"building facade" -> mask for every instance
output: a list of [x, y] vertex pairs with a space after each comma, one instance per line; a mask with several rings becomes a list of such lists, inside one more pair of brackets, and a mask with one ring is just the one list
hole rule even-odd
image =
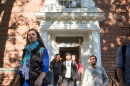
[[[65, 3], [65, 5], [60, 5], [60, 2], [59, 0], [53, 2], [49, 0], [47, 0], [45, 3], [45, 7], [42, 7], [40, 12], [36, 12], [35, 14], [38, 22], [39, 20], [40, 22], [40, 27], [39, 29], [44, 42], [49, 52], [50, 59], [53, 59], [54, 55], [63, 51], [63, 47], [65, 51], [65, 48], [71, 49], [67, 51], [69, 51], [73, 53], [73, 48], [78, 48], [78, 50], [81, 54], [81, 56], [80, 58], [83, 65], [84, 69], [86, 68], [86, 62], [88, 65], [89, 56], [91, 55], [95, 55], [98, 57], [98, 61], [97, 63], [100, 67], [101, 65], [101, 58], [100, 39], [100, 30], [99, 23], [102, 19], [103, 20], [105, 13], [99, 12], [95, 5], [94, 1], [90, 0], [88, 1], [90, 2], [85, 1], [87, 2], [81, 0], [81, 1], [70, 1], [68, 0], [67, 2], [63, 1], [61, 3]], [[81, 47], [79, 47], [79, 43], [78, 40], [81, 39], [82, 39]], [[62, 55], [61, 55], [63, 59], [65, 58], [64, 54]], [[77, 4], [79, 2], [80, 6], [82, 7], [78, 7]], [[76, 3], [75, 7], [73, 7], [73, 3]], [[66, 4], [67, 3], [68, 1], [68, 4]], [[90, 5], [87, 5], [88, 4]], [[68, 6], [70, 7], [67, 7]], [[76, 52], [75, 53], [76, 55]], [[79, 58], [79, 55], [78, 56]]]
[[[22, 50], [25, 44], [26, 32], [31, 28], [37, 29], [40, 33], [47, 49], [48, 49], [50, 61], [53, 59], [55, 54], [60, 53], [63, 62], [65, 60], [64, 56], [65, 52], [69, 51], [78, 56], [84, 68], [85, 69], [89, 64], [89, 55], [96, 55], [98, 59], [97, 66], [103, 66], [108, 74], [114, 79], [114, 73], [116, 56], [116, 52], [118, 48], [121, 44], [130, 42], [129, 34], [130, 26], [129, 27], [130, 19], [130, 12], [129, 7], [130, 5], [128, 0], [52, 0], [54, 1], [47, 0], [45, 1], [41, 0], [35, 1], [37, 0], [13, 0], [9, 1], [1, 0], [0, 13], [1, 13], [0, 20], [1, 21], [0, 26], [1, 27], [0, 32], [0, 44], [3, 46], [0, 46], [1, 51], [0, 58], [1, 58], [0, 69], [1, 78], [0, 83], [2, 86], [10, 86], [12, 85], [17, 73], [17, 69], [19, 68], [21, 60]], [[109, 84], [111, 84], [111, 79]]]

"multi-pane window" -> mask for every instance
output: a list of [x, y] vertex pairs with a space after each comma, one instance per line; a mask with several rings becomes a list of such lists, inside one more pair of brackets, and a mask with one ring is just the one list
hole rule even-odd
[[80, 8], [81, 6], [81, 0], [59, 0], [59, 4], [64, 7], [67, 8], [75, 8], [73, 7], [77, 8]]

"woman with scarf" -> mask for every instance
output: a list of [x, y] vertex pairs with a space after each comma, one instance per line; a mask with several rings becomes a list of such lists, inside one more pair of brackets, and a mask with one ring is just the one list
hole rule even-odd
[[[48, 71], [49, 67], [49, 58], [48, 53], [43, 42], [42, 41], [40, 34], [35, 29], [31, 29], [27, 32], [26, 45], [26, 46], [23, 51], [21, 66], [20, 65], [19, 71], [13, 86], [17, 86], [16, 85], [20, 80], [20, 86], [46, 86], [48, 85], [43, 85], [43, 79]], [[44, 52], [43, 53], [42, 56], [40, 56], [40, 51]]]

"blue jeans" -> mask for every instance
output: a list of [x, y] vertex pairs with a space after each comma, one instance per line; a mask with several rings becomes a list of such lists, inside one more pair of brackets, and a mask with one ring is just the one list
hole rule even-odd
[[[77, 81], [77, 78], [75, 78], [74, 86], [80, 86], [80, 83], [79, 84], [76, 84]], [[79, 81], [80, 82], [80, 81]]]
[[[23, 86], [30, 86], [30, 81], [29, 80], [25, 80]], [[49, 86], [47, 85], [42, 85], [45, 86]]]
[[29, 80], [25, 80], [23, 86], [30, 86], [30, 81]]

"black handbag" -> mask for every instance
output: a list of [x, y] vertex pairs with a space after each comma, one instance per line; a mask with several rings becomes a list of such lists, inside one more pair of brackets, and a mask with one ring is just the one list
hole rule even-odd
[[42, 85], [50, 85], [51, 83], [51, 81], [48, 76], [49, 74], [49, 70], [43, 79]]

